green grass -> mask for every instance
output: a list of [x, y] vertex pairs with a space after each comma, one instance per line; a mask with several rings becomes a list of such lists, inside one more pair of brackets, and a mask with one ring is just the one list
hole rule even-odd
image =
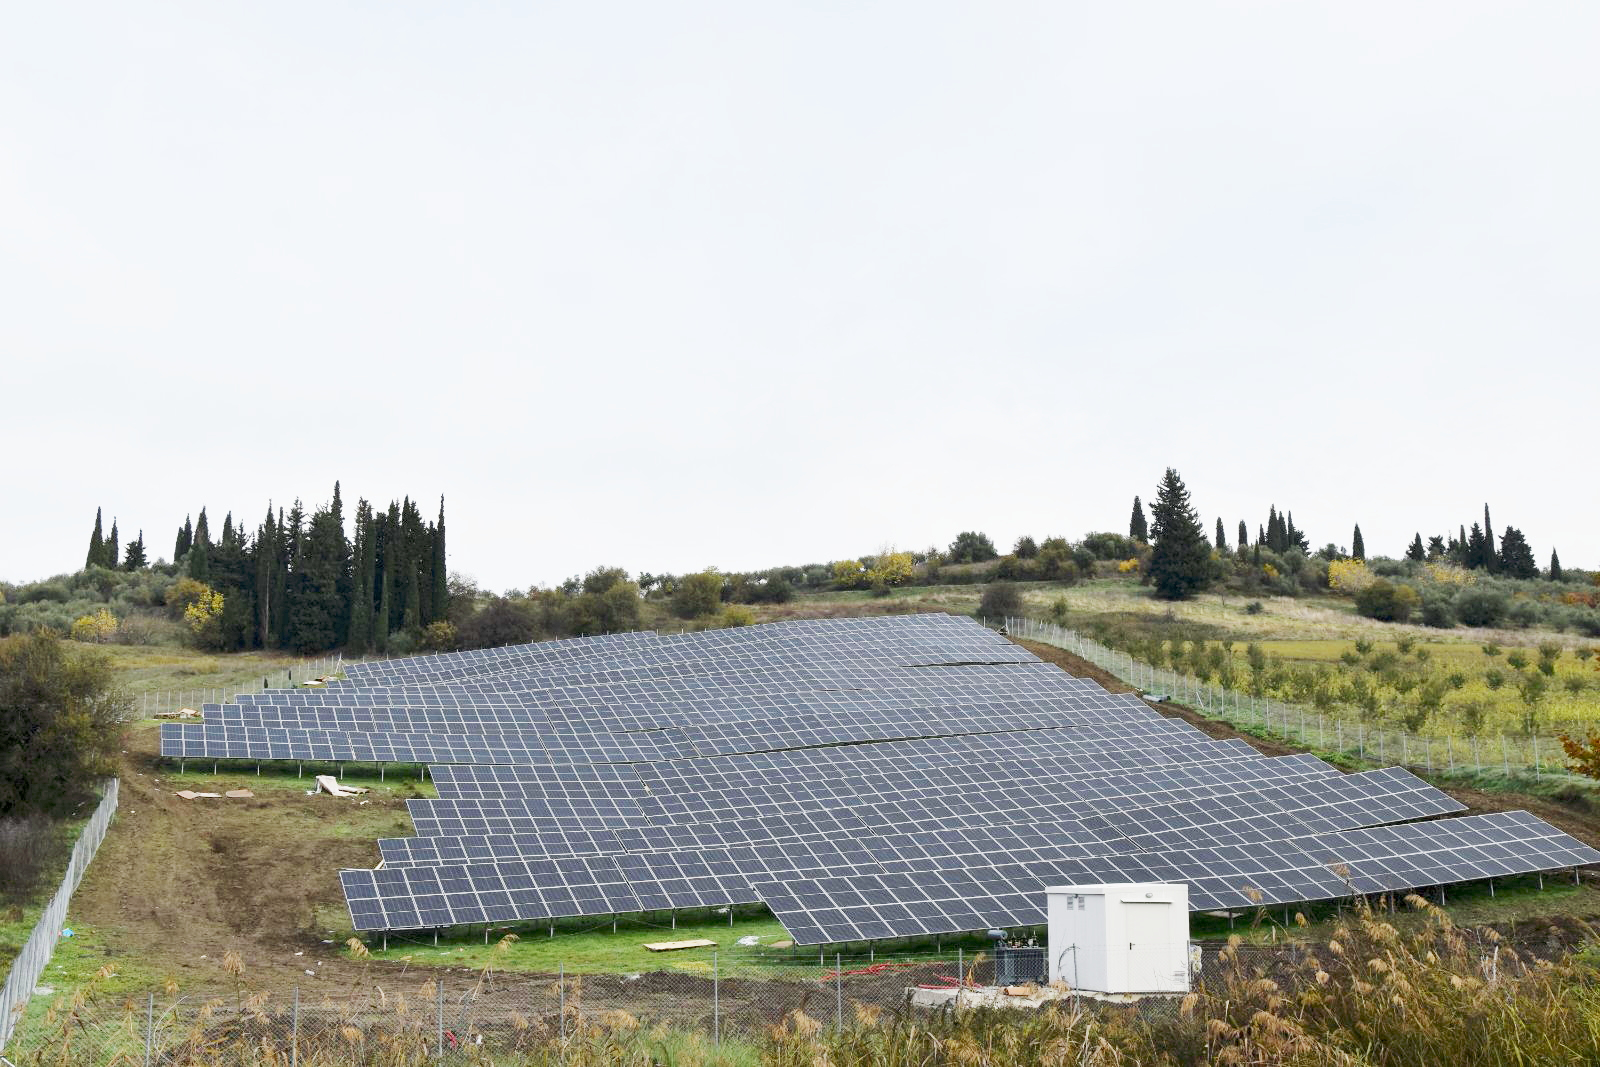
[[[436, 948], [428, 934], [406, 940], [391, 933], [386, 952], [379, 937], [368, 936], [365, 941], [373, 959], [392, 961], [408, 960], [415, 966], [465, 967], [479, 969], [489, 965], [512, 972], [555, 973], [560, 966], [570, 973], [636, 973], [671, 970], [710, 976], [714, 951], [720, 960], [758, 966], [770, 961], [781, 967], [794, 957], [784, 952], [767, 961], [750, 949], [735, 944], [741, 937], [758, 936], [764, 945], [789, 938], [780, 923], [763, 910], [735, 913], [731, 927], [726, 916], [682, 918], [673, 929], [668, 914], [655, 913], [646, 921], [635, 918], [619, 918], [615, 933], [609, 921], [599, 925], [592, 920], [559, 922], [552, 938], [547, 927], [523, 924], [492, 927], [487, 945], [481, 933], [440, 940]], [[646, 942], [711, 939], [717, 946], [658, 953], [643, 948]], [[516, 933], [517, 941], [501, 944], [504, 933]], [[814, 961], [816, 954], [798, 950], [794, 955]]]
[[[1528, 924], [1548, 925], [1553, 919], [1590, 920], [1600, 918], [1600, 888], [1591, 883], [1574, 884], [1569, 873], [1551, 872], [1544, 876], [1542, 889], [1535, 874], [1496, 879], [1492, 892], [1488, 882], [1446, 886], [1444, 910], [1458, 926], [1493, 926], [1511, 929]], [[1324, 941], [1349, 915], [1349, 902], [1290, 905], [1287, 925], [1283, 906], [1236, 912], [1232, 925], [1227, 918], [1198, 913], [1191, 916], [1191, 937], [1196, 940], [1220, 940], [1234, 934], [1251, 943], [1280, 943], [1287, 940]], [[1422, 930], [1429, 921], [1425, 914], [1408, 910], [1402, 905], [1386, 920], [1403, 932]], [[1295, 917], [1298, 913], [1308, 921], [1302, 927]]]

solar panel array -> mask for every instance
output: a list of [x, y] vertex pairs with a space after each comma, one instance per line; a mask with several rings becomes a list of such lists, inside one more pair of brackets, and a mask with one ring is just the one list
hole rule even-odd
[[1106, 881], [1186, 881], [1192, 907], [1207, 909], [1305, 901], [1598, 863], [1600, 854], [1527, 813], [1449, 818], [1464, 806], [1400, 768], [1346, 775], [1309, 755], [1266, 757], [1239, 741], [1217, 741], [1134, 698], [1071, 676], [966, 618], [920, 615], [788, 622], [683, 635], [622, 634], [347, 666], [347, 679], [320, 689], [265, 692], [205, 710], [202, 723], [162, 726], [163, 755], [220, 759], [430, 763], [439, 798], [407, 802], [417, 836], [379, 841], [380, 867], [340, 872], [355, 928], [376, 931], [765, 903], [801, 945], [1042, 924], [1043, 885]]

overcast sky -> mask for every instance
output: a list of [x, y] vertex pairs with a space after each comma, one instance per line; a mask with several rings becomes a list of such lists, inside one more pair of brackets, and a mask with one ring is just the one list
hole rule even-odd
[[0, 395], [8, 453], [0, 478], [0, 577], [27, 580], [81, 567], [96, 506], [165, 557], [186, 511], [260, 517], [268, 500], [324, 502], [339, 478], [347, 498], [446, 497], [452, 567], [495, 589], [556, 581], [602, 563], [655, 572], [800, 563], [940, 543], [974, 527], [1006, 546], [1017, 537], [1125, 528], [1133, 494], [1150, 498], [1165, 465], [1182, 471], [1205, 523], [1261, 523], [1274, 502], [1322, 545], [1361, 523], [1369, 553], [1399, 554], [1414, 531], [1441, 532], [1482, 514], [1524, 528], [1543, 566], [1554, 543], [1568, 566], [1600, 564], [1595, 428], [1600, 228], [1600, 5], [1565, 3], [917, 3], [12, 4], [0, 41]]

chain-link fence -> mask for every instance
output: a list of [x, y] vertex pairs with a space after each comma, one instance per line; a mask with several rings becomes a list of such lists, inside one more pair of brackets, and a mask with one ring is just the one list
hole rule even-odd
[[104, 784], [102, 800], [84, 827], [73, 847], [66, 872], [59, 887], [12, 964], [3, 987], [0, 987], [0, 1050], [4, 1047], [40, 976], [51, 957], [64, 928], [69, 903], [104, 837], [118, 804], [120, 780], [111, 778]]
[[316, 679], [336, 674], [342, 667], [342, 655], [336, 654], [325, 657], [305, 660], [291, 667], [281, 668], [264, 675], [258, 687], [254, 683], [220, 687], [200, 687], [172, 690], [148, 690], [135, 695], [133, 710], [140, 718], [167, 717], [186, 709], [199, 712], [205, 704], [220, 704], [234, 701], [238, 696], [258, 693], [266, 690], [292, 688]]
[[3, 1055], [14, 1064], [102, 1064], [115, 1062], [170, 1067], [225, 1063], [321, 1064], [369, 1062], [381, 1048], [388, 1063], [425, 1063], [528, 1051], [569, 1042], [597, 1033], [690, 1035], [712, 1045], [757, 1042], [775, 1027], [845, 1028], [864, 1018], [911, 1010], [914, 992], [975, 989], [995, 981], [992, 956], [959, 952], [934, 956], [849, 956], [733, 957], [717, 954], [668, 970], [640, 973], [572, 973], [562, 966], [548, 975], [484, 971], [469, 982], [376, 970], [357, 989], [329, 994], [304, 987], [269, 991], [247, 987], [204, 993], [96, 993], [92, 988], [35, 1000]]

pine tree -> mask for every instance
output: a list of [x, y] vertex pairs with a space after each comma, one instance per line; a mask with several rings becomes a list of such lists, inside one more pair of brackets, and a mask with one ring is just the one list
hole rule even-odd
[[1406, 554], [1407, 558], [1419, 562], [1423, 561], [1425, 557], [1425, 552], [1420, 532], [1417, 532], [1412, 543], [1408, 548]]
[[97, 508], [96, 518], [92, 533], [86, 558], [85, 569], [100, 565], [104, 554], [104, 541], [102, 531], [102, 518], [101, 509]]
[[190, 517], [186, 516], [185, 524], [179, 528], [175, 542], [173, 562], [177, 564], [192, 548], [193, 534]]
[[445, 531], [444, 498], [441, 494], [438, 518], [433, 530], [431, 572], [432, 598], [432, 621], [443, 621], [449, 618], [449, 596]]
[[1497, 562], [1497, 570], [1513, 578], [1528, 579], [1538, 577], [1538, 570], [1532, 550], [1521, 531], [1508, 525], [1501, 539], [1501, 547]]
[[100, 565], [109, 569], [115, 569], [120, 559], [120, 549], [117, 519], [114, 517], [110, 532], [103, 547], [101, 563]]
[[1184, 599], [1207, 587], [1211, 579], [1210, 551], [1199, 523], [1198, 515], [1190, 505], [1188, 492], [1177, 471], [1169, 466], [1158, 489], [1157, 499], [1152, 511], [1153, 550], [1150, 562], [1150, 574], [1157, 596], [1166, 599]]
[[1445, 538], [1441, 535], [1434, 535], [1429, 538], [1427, 553], [1427, 559], [1436, 561], [1445, 558], [1449, 551], [1446, 545]]
[[136, 539], [127, 545], [125, 562], [123, 566], [126, 571], [136, 571], [144, 568], [147, 564], [146, 552], [141, 528]]
[[1134, 499], [1129, 529], [1129, 537], [1136, 542], [1149, 543], [1149, 530], [1145, 514], [1140, 497], [1136, 495]]
[[1551, 582], [1560, 582], [1564, 580], [1558, 554], [1556, 550], [1552, 548], [1551, 558], [1548, 577]]
[[1479, 525], [1475, 522], [1466, 538], [1465, 565], [1470, 569], [1486, 569], [1488, 565], [1486, 544], [1484, 534]]
[[348, 557], [348, 544], [338, 515], [332, 504], [314, 511], [295, 564], [296, 585], [290, 605], [290, 646], [302, 653], [328, 650], [336, 646], [341, 639], [340, 622], [347, 604], [340, 591], [343, 564]]
[[1226, 552], [1228, 548], [1222, 519], [1219, 516], [1216, 521], [1214, 548], [1220, 553]]
[[1365, 561], [1365, 555], [1364, 542], [1358, 522], [1354, 527], [1351, 545], [1351, 558], [1360, 561]]

